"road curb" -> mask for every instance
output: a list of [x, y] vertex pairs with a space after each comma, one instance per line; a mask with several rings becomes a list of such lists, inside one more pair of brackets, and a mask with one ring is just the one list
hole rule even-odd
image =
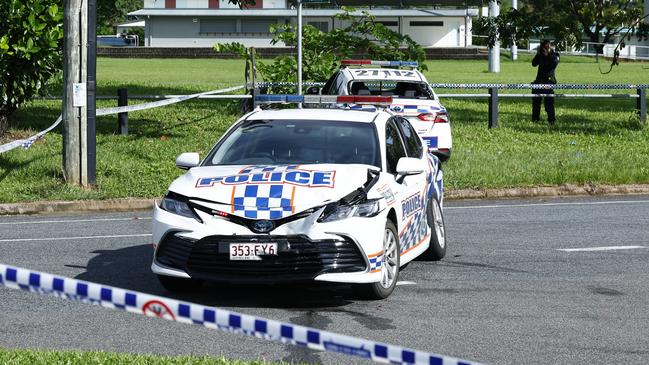
[[[605, 195], [630, 195], [649, 194], [649, 184], [636, 184], [632, 185], [565, 185], [550, 187], [526, 187], [499, 189], [445, 189], [445, 200], [488, 199], [519, 198]], [[145, 210], [151, 210], [156, 200], [152, 198], [124, 198], [122, 199], [63, 201], [45, 201], [18, 203], [0, 204], [0, 215], [43, 214], [69, 212], [111, 212]]]

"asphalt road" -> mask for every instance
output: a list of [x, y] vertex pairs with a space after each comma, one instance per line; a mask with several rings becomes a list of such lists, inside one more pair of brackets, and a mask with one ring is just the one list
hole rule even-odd
[[[447, 257], [442, 262], [412, 262], [401, 274], [402, 285], [385, 301], [356, 300], [348, 287], [281, 287], [207, 288], [205, 293], [181, 296], [177, 298], [350, 335], [493, 364], [541, 364], [554, 363], [587, 364], [614, 363], [649, 364], [649, 196], [620, 196], [601, 198], [446, 202], [445, 216], [450, 245]], [[218, 331], [129, 314], [0, 287], [0, 347], [13, 348], [101, 349], [136, 353], [217, 355], [238, 358], [348, 364], [362, 361]], [[159, 295], [167, 295], [149, 270], [151, 253], [149, 213], [131, 213], [0, 217], [0, 263], [18, 266]], [[613, 246], [643, 246], [638, 248], [602, 249]]]

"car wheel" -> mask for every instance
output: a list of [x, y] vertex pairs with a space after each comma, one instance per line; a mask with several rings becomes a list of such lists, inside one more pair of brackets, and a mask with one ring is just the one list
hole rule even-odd
[[196, 290], [202, 286], [202, 282], [197, 280], [174, 277], [163, 275], [157, 275], [159, 281], [166, 291], [171, 292], [188, 292]]
[[400, 259], [400, 248], [397, 230], [394, 224], [388, 220], [384, 231], [383, 240], [383, 249], [384, 253], [383, 260], [381, 264], [381, 281], [370, 284], [365, 284], [362, 288], [362, 292], [367, 299], [385, 299], [392, 293], [398, 280]]
[[423, 253], [422, 257], [423, 259], [435, 261], [440, 260], [445, 256], [447, 244], [446, 239], [446, 234], [442, 210], [438, 200], [433, 197], [428, 204], [427, 215], [428, 223], [431, 229], [431, 236], [428, 249]]

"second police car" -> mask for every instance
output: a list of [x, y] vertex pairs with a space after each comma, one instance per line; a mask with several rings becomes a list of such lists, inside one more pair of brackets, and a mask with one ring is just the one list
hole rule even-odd
[[[165, 288], [172, 291], [188, 289], [204, 281], [267, 283], [315, 281], [353, 284], [368, 297], [378, 299], [388, 297], [395, 288], [400, 268], [418, 256], [438, 261], [445, 255], [446, 244], [443, 214], [443, 181], [438, 158], [426, 151], [418, 134], [403, 116], [381, 109], [372, 112], [331, 109], [300, 109], [266, 110], [256, 109], [236, 122], [201, 161], [197, 153], [183, 153], [176, 161], [177, 166], [188, 171], [173, 182], [161, 202], [154, 208], [153, 233], [155, 251], [152, 268]], [[260, 101], [326, 102], [327, 97], [270, 95]], [[333, 97], [333, 102], [362, 104], [367, 98]], [[370, 102], [391, 103], [389, 97]]]
[[395, 113], [403, 116], [408, 119], [422, 137], [427, 146], [429, 151], [439, 157], [442, 162], [450, 159], [452, 148], [452, 138], [449, 114], [422, 73], [417, 70], [418, 63], [414, 61], [383, 61], [361, 60], [342, 60], [340, 70], [331, 77], [321, 89], [314, 87], [309, 89], [306, 93], [328, 95], [364, 95], [391, 96], [393, 101], [389, 108]]

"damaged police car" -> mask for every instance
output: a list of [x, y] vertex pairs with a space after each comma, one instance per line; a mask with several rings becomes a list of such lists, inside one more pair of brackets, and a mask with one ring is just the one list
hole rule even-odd
[[256, 110], [237, 120], [201, 162], [197, 153], [183, 153], [176, 160], [176, 166], [189, 171], [173, 182], [164, 197], [154, 209], [153, 234], [155, 250], [152, 269], [168, 291], [184, 290], [205, 281], [252, 283], [282, 283], [312, 281], [355, 284], [366, 296], [376, 299], [387, 298], [395, 288], [401, 266], [421, 255], [437, 261], [445, 255], [446, 245], [444, 222], [442, 214], [443, 186], [439, 160], [428, 153], [417, 133], [405, 118], [388, 111], [358, 111], [331, 109]]

